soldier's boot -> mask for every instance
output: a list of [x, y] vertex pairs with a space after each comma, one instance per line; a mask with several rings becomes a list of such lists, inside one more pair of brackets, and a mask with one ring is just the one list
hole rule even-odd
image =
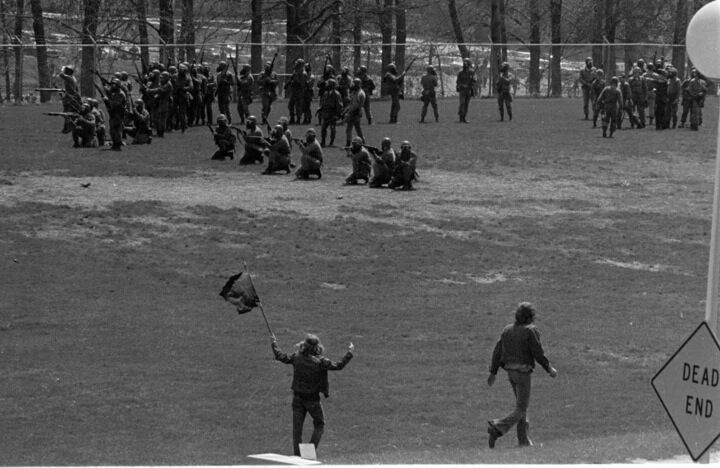
[[508, 114], [509, 120], [512, 121], [512, 110], [508, 109], [507, 113], [508, 111]]
[[603, 134], [603, 138], [606, 138], [607, 136], [607, 126], [602, 126]]
[[534, 446], [528, 434], [529, 430], [529, 421], [520, 421], [517, 425], [517, 431], [518, 443], [520, 447], [525, 447]]
[[504, 113], [502, 109], [500, 111], [500, 121], [504, 121]]

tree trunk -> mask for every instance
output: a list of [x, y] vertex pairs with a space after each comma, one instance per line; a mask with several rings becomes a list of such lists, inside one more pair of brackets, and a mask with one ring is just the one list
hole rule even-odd
[[140, 49], [141, 61], [143, 65], [143, 73], [147, 72], [146, 67], [150, 66], [150, 55], [148, 46], [149, 40], [147, 24], [147, 0], [136, 0], [135, 4], [137, 13], [137, 19], [138, 35], [140, 44]]
[[361, 45], [363, 37], [362, 35], [363, 21], [363, 11], [361, 10], [362, 0], [354, 0], [354, 4], [353, 35], [353, 69], [356, 73], [362, 63], [362, 49]]
[[604, 68], [603, 59], [603, 48], [601, 44], [603, 43], [603, 26], [605, 18], [604, 15], [604, 1], [597, 1], [593, 3], [593, 19], [594, 17], [591, 41], [593, 43], [591, 56], [594, 66], [600, 68]]
[[458, 14], [455, 0], [448, 0], [448, 4], [449, 14], [452, 25], [453, 30], [460, 54], [463, 59], [469, 57], [470, 53], [466, 45], [459, 18]]
[[552, 55], [550, 64], [551, 94], [554, 97], [562, 97], [562, 74], [561, 70], [562, 48], [561, 22], [562, 16], [562, 0], [550, 0], [551, 44], [551, 55]]
[[618, 23], [616, 15], [618, 7], [617, 0], [605, 0], [605, 35], [604, 39], [606, 51], [605, 56], [605, 67], [606, 76], [609, 77], [615, 76], [617, 72], [615, 46], [614, 47], [617, 25]]
[[303, 58], [304, 54], [303, 40], [307, 35], [306, 15], [307, 11], [302, 0], [286, 0], [286, 7], [287, 18], [286, 25], [287, 46], [286, 55], [286, 68], [285, 72], [292, 75], [295, 61], [299, 58]]
[[[672, 62], [678, 71], [678, 76], [682, 79], [685, 75], [685, 71], [686, 53], [684, 45], [685, 43], [685, 35], [687, 27], [687, 2], [684, 0], [677, 0], [675, 18], [674, 32], [673, 39], [673, 44], [677, 46], [672, 48]], [[677, 47], [679, 45], [683, 47]]]
[[406, 53], [407, 25], [406, 20], [406, 0], [395, 0], [396, 5], [395, 10], [396, 39], [395, 52], [395, 56], [394, 61], [400, 74], [405, 69], [406, 61], [405, 59]]
[[174, 62], [175, 58], [174, 50], [172, 46], [175, 42], [174, 37], [174, 17], [173, 0], [159, 0], [158, 8], [160, 20], [158, 32], [162, 46], [159, 54], [160, 62], [166, 65]]
[[182, 7], [183, 9], [181, 23], [181, 30], [180, 34], [182, 42], [186, 44], [178, 54], [182, 54], [187, 62], [193, 62], [196, 58], [196, 54], [194, 45], [189, 45], [195, 43], [194, 7], [194, 0], [182, 0]]
[[[341, 47], [342, 39], [343, 9], [341, 1], [334, 4], [333, 17], [331, 21], [332, 26], [331, 29], [331, 43], [336, 45], [332, 45], [332, 64], [337, 71], [340, 71], [342, 63], [342, 45]], [[320, 73], [324, 73], [323, 69]]]
[[262, 42], [263, 0], [251, 0], [251, 70], [254, 74], [263, 72], [263, 57]]
[[[31, 0], [31, 8], [33, 19], [33, 27], [36, 46], [36, 51], [38, 75], [38, 81], [39, 87], [44, 88], [50, 87], [51, 79], [48, 66], [47, 50], [44, 26], [42, 5], [40, 0]], [[51, 99], [51, 93], [43, 90], [40, 94], [40, 102], [44, 103]]]
[[[2, 48], [6, 96], [5, 96], [6, 100], [10, 100], [11, 89], [10, 68], [10, 50], [7, 46]], [[4, 1], [0, 0], [0, 29], [2, 29], [2, 44], [5, 45], [10, 43], [7, 33], [6, 20], [6, 5]]]
[[101, 0], [84, 0], [84, 5], [83, 28], [81, 38], [82, 47], [81, 58], [80, 92], [82, 96], [95, 96], [94, 77], [93, 69], [96, 70], [96, 49], [95, 45], [98, 22], [98, 17], [101, 4]]
[[503, 60], [502, 49], [502, 35], [502, 22], [504, 22], [501, 16], [502, 12], [500, 7], [504, 0], [490, 0], [491, 15], [490, 32], [492, 45], [491, 49], [490, 70], [489, 78], [490, 84], [489, 88], [490, 94], [496, 93], [494, 83], [499, 75], [499, 68]]
[[23, 71], [24, 53], [22, 43], [22, 34], [24, 10], [24, 0], [17, 0], [16, 5], [16, 10], [14, 32], [14, 41], [16, 45], [15, 50], [15, 85], [14, 87], [15, 103], [20, 104], [22, 100], [23, 80]]
[[[384, 0], [384, 5], [379, 9], [380, 21], [380, 27], [382, 40], [381, 51], [381, 64], [380, 77], [384, 74], [387, 66], [392, 62], [392, 37], [393, 33], [392, 14], [393, 0]], [[383, 96], [387, 95], [386, 86], [381, 81], [380, 92], [382, 97]], [[377, 0], [378, 6], [380, 6], [380, 0]]]
[[[530, 54], [528, 82], [530, 95], [536, 97], [540, 92], [540, 82], [541, 78], [540, 71], [540, 57], [541, 53], [540, 46], [536, 45], [529, 45]], [[530, 44], [539, 44], [541, 39], [540, 34], [540, 13], [538, 0], [528, 0], [528, 7], [530, 18]]]

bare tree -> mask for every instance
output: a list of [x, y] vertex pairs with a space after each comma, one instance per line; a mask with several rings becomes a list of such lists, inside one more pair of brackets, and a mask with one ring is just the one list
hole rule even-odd
[[306, 56], [306, 44], [312, 43], [320, 32], [324, 31], [327, 24], [335, 17], [338, 5], [343, 0], [333, 0], [329, 2], [305, 0], [286, 0], [286, 40], [287, 44], [286, 61], [286, 72], [291, 73], [295, 61]]
[[541, 39], [540, 32], [540, 12], [538, 0], [528, 0], [527, 4], [530, 21], [530, 44], [529, 49], [530, 53], [528, 82], [530, 95], [535, 96], [539, 95], [540, 91], [540, 82], [541, 78], [540, 71], [540, 57], [541, 53], [540, 46], [531, 44], [539, 44]]
[[24, 11], [24, 0], [17, 0], [16, 5], [15, 23], [14, 28], [15, 57], [15, 81], [14, 92], [16, 105], [17, 104], [21, 103], [23, 86], [23, 57], [22, 34]]
[[189, 44], [195, 44], [194, 4], [194, 0], [182, 0], [182, 11], [180, 37], [181, 42], [186, 45], [178, 51], [180, 61], [186, 61], [190, 62], [195, 60], [195, 47]]
[[551, 44], [550, 76], [551, 82], [551, 95], [554, 97], [562, 97], [562, 72], [561, 68], [562, 52], [562, 36], [561, 32], [562, 14], [562, 0], [550, 0]]
[[161, 63], [173, 63], [175, 58], [174, 50], [172, 46], [175, 42], [174, 37], [174, 11], [173, 0], [159, 0], [158, 6], [160, 19], [158, 32], [160, 39], [164, 46], [161, 47], [159, 56]]
[[353, 0], [353, 28], [352, 32], [353, 36], [353, 70], [357, 71], [361, 65], [362, 55], [362, 50], [361, 45], [363, 38], [362, 34], [364, 13], [361, 8], [362, 4], [362, 0]]
[[[687, 9], [688, 3], [684, 0], [677, 0], [676, 4], [675, 19], [673, 38], [673, 45], [685, 45], [685, 34], [687, 26]], [[685, 64], [686, 60], [685, 51], [685, 47], [674, 47], [672, 52], [672, 61], [675, 67], [677, 68], [679, 77], [685, 77]]]
[[[392, 61], [392, 44], [393, 28], [392, 15], [394, 3], [394, 0], [384, 0], [382, 6], [380, 0], [375, 0], [378, 8], [379, 24], [382, 39], [381, 52], [381, 69], [380, 74], [382, 75], [387, 67]], [[380, 91], [382, 96], [387, 95], [386, 87], [381, 79]]]
[[342, 5], [341, 3], [337, 3], [334, 8], [331, 30], [330, 41], [333, 44], [332, 49], [332, 63], [336, 70], [340, 71], [342, 60], [342, 46], [340, 45], [342, 41], [342, 34], [343, 12]]
[[[9, 58], [10, 52], [8, 47], [2, 47], [4, 73], [6, 92], [6, 100], [10, 99], [11, 90], [10, 67], [10, 62]], [[6, 5], [4, 0], [0, 0], [0, 29], [2, 29], [2, 44], [4, 45], [9, 44], [9, 40], [7, 32], [6, 19]]]
[[455, 39], [458, 45], [458, 49], [462, 58], [467, 58], [470, 56], [470, 52], [465, 44], [465, 40], [460, 22], [455, 0], [448, 0], [448, 7], [450, 19], [455, 37]]
[[399, 72], [405, 68], [406, 43], [407, 37], [406, 5], [406, 0], [395, 0], [396, 5], [395, 10], [396, 39], [395, 50], [395, 56], [394, 60]]
[[83, 16], [83, 25], [81, 37], [82, 48], [81, 57], [81, 68], [80, 87], [81, 95], [88, 96], [95, 96], [94, 79], [94, 75], [93, 71], [96, 67], [96, 39], [97, 33], [99, 12], [101, 4], [101, 0], [83, 0], [84, 11]]
[[[38, 75], [38, 82], [40, 87], [45, 88], [50, 87], [51, 79], [48, 66], [48, 62], [46, 41], [42, 6], [40, 0], [31, 0], [31, 8], [33, 20], [33, 28], [36, 46], [36, 52]], [[49, 101], [51, 97], [50, 92], [44, 91], [40, 93], [40, 101], [45, 102]]]
[[252, 73], [260, 73], [263, 68], [262, 46], [263, 12], [263, 0], [251, 0], [251, 69]]
[[[490, 0], [491, 13], [490, 30], [492, 45], [490, 65], [491, 66], [490, 77], [491, 84], [499, 74], [500, 64], [507, 60], [507, 35], [505, 27], [505, 13], [504, 0]], [[491, 85], [489, 88], [494, 93], [495, 87]]]
[[[149, 49], [147, 45], [149, 43], [147, 13], [147, 0], [135, 0], [134, 3], [136, 9], [137, 19], [138, 36], [140, 44], [140, 51], [141, 61], [144, 68], [150, 65], [150, 58]], [[143, 70], [145, 73], [147, 70]]]

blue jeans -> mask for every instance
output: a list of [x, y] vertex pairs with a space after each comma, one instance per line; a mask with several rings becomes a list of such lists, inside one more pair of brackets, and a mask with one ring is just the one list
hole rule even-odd
[[507, 433], [517, 423], [518, 439], [521, 444], [527, 442], [527, 430], [528, 426], [527, 415], [531, 390], [531, 373], [512, 370], [507, 370], [508, 377], [512, 388], [516, 398], [516, 405], [514, 411], [509, 415], [502, 419], [493, 421], [496, 428], [503, 434]]
[[325, 423], [323, 410], [318, 394], [317, 399], [313, 398], [304, 398], [296, 394], [293, 398], [292, 404], [293, 416], [293, 449], [296, 456], [300, 455], [299, 445], [302, 441], [302, 435], [305, 418], [308, 412], [313, 420], [313, 425], [314, 429], [310, 441], [317, 448], [322, 435], [324, 431], [324, 425]]

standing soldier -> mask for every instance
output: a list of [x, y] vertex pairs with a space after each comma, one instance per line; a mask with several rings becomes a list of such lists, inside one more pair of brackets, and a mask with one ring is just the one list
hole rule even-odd
[[469, 107], [470, 100], [474, 95], [474, 90], [476, 81], [475, 72], [471, 67], [471, 61], [468, 57], [463, 60], [463, 68], [458, 74], [456, 82], [456, 90], [459, 95], [459, 111], [458, 109], [459, 121], [462, 123], [467, 123], [467, 114]]
[[336, 123], [338, 118], [342, 112], [343, 106], [342, 98], [340, 94], [335, 88], [336, 84], [334, 79], [329, 79], [326, 83], [324, 92], [321, 98], [320, 114], [322, 123], [321, 132], [321, 146], [325, 147], [327, 131], [330, 127], [330, 146], [334, 145], [336, 134]]
[[654, 72], [654, 64], [648, 63], [646, 66], [646, 70], [643, 76], [645, 80], [647, 87], [647, 95], [646, 99], [648, 112], [648, 116], [649, 124], [652, 125], [654, 124], [656, 108], [656, 97], [655, 82], [653, 78]]
[[213, 104], [217, 90], [217, 86], [214, 75], [210, 71], [208, 64], [204, 63], [201, 68], [201, 72], [205, 77], [207, 82], [203, 98], [204, 110], [204, 117], [206, 122], [210, 124], [213, 120]]
[[621, 109], [623, 98], [621, 91], [618, 89], [619, 81], [618, 77], [612, 77], [610, 81], [610, 85], [605, 87], [601, 92], [596, 101], [599, 109], [601, 109], [603, 115], [602, 122], [603, 137], [607, 137], [608, 125], [610, 128], [610, 132], [609, 137], [612, 138], [619, 118], [619, 113]]
[[668, 115], [668, 83], [666, 70], [660, 66], [661, 64], [660, 60], [658, 60], [654, 68], [654, 72], [651, 79], [655, 89], [655, 122], [656, 130], [663, 130], [669, 128]]
[[323, 152], [321, 147], [316, 140], [316, 131], [311, 128], [306, 131], [305, 138], [305, 142], [300, 142], [299, 144], [302, 154], [300, 161], [300, 166], [296, 172], [296, 179], [308, 180], [310, 175], [316, 175], [319, 180], [322, 176], [321, 170], [323, 163]]
[[[63, 80], [64, 86], [64, 90], [62, 97], [63, 112], [70, 113], [79, 113], [82, 104], [77, 81], [74, 75], [74, 69], [70, 66], [64, 66], [58, 76]], [[71, 133], [75, 127], [72, 120], [66, 117], [64, 123], [62, 133]]]
[[432, 105], [435, 121], [439, 122], [439, 116], [436, 97], [436, 88], [438, 85], [438, 78], [433, 66], [428, 66], [426, 75], [421, 78], [422, 93], [421, 97], [423, 104], [422, 111], [421, 109], [420, 123], [424, 123], [425, 118], [429, 104]]
[[182, 133], [186, 131], [188, 124], [188, 111], [192, 102], [192, 95], [193, 83], [186, 65], [180, 64], [178, 68], [178, 73], [174, 88], [173, 101], [175, 121]]
[[298, 58], [295, 63], [293, 73], [288, 81], [284, 86], [285, 93], [288, 98], [288, 108], [290, 119], [290, 124], [300, 123], [303, 110], [303, 102], [304, 92], [308, 78], [305, 68], [304, 59]]
[[633, 105], [631, 88], [625, 78], [625, 75], [619, 75], [619, 89], [622, 95], [622, 100], [621, 109], [618, 116], [617, 129], [621, 129], [624, 114], [626, 113], [633, 129], [637, 127], [640, 128], [640, 123], [635, 115], [633, 111], [634, 105]]
[[595, 72], [595, 77], [592, 83], [591, 88], [590, 97], [591, 95], [593, 114], [593, 128], [597, 128], [597, 120], [602, 110], [597, 98], [602, 92], [606, 86], [604, 78], [604, 73], [602, 69], [597, 69]]
[[369, 188], [379, 188], [391, 181], [396, 158], [395, 152], [392, 148], [391, 139], [386, 137], [382, 141], [379, 155], [371, 151], [372, 163], [372, 176], [369, 183]]
[[387, 92], [390, 96], [391, 100], [390, 118], [388, 123], [395, 124], [398, 122], [398, 117], [400, 109], [400, 94], [403, 92], [405, 72], [398, 74], [395, 63], [391, 63], [387, 66], [385, 75], [383, 77], [383, 82], [385, 83]]
[[684, 128], [691, 109], [691, 98], [688, 91], [689, 84], [691, 80], [692, 76], [688, 76], [681, 84], [682, 95], [682, 99], [681, 103], [682, 107], [682, 115], [681, 115], [679, 128]]
[[[305, 71], [307, 76], [307, 80], [303, 89], [302, 102], [302, 115], [303, 117], [302, 124], [312, 124], [312, 112], [311, 107], [314, 94], [314, 88], [316, 79], [312, 73], [311, 64], [307, 63], [305, 66]], [[299, 122], [300, 116], [298, 116], [298, 124]]]
[[159, 80], [155, 85], [151, 85], [148, 90], [153, 97], [155, 103], [154, 116], [155, 120], [154, 125], [155, 130], [158, 137], [164, 137], [171, 101], [173, 89], [170, 79], [170, 74], [166, 71], [162, 71], [159, 76]]
[[357, 78], [359, 78], [361, 82], [361, 87], [365, 97], [363, 104], [363, 108], [367, 119], [368, 125], [372, 125], [372, 115], [370, 111], [370, 96], [372, 95], [375, 88], [376, 87], [373, 81], [368, 74], [367, 67], [365, 66], [359, 66], [359, 72]]
[[353, 84], [350, 90], [350, 101], [346, 108], [343, 111], [345, 121], [347, 125], [346, 130], [346, 146], [350, 146], [353, 128], [355, 130], [357, 135], [364, 140], [361, 127], [362, 111], [367, 98], [361, 86], [361, 78], [353, 78]]
[[671, 67], [668, 70], [668, 86], [667, 90], [668, 100], [668, 126], [671, 123], [673, 129], [677, 127], [679, 102], [681, 97], [682, 89], [682, 84], [677, 75], [678, 73], [677, 68]]
[[105, 117], [104, 112], [100, 109], [99, 105], [99, 101], [93, 98], [88, 100], [88, 102], [91, 106], [91, 112], [95, 119], [95, 125], [97, 141], [98, 141], [98, 146], [104, 147], [105, 143], [105, 133], [106, 129], [105, 124]]
[[645, 114], [645, 108], [647, 105], [647, 85], [645, 80], [641, 75], [641, 69], [638, 67], [634, 67], [632, 71], [632, 77], [627, 81], [630, 89], [630, 95], [633, 105], [633, 111], [637, 111], [638, 119], [638, 128], [645, 128], [646, 123]]
[[232, 119], [230, 111], [230, 104], [232, 97], [232, 93], [235, 83], [234, 76], [229, 72], [227, 63], [225, 61], [221, 61], [218, 65], [216, 79], [218, 105], [220, 114], [225, 115], [230, 125], [232, 123]]
[[509, 63], [503, 63], [500, 68], [500, 74], [496, 86], [496, 90], [498, 94], [497, 100], [499, 108], [500, 117], [500, 121], [504, 121], [504, 110], [506, 107], [509, 120], [512, 120], [512, 106], [511, 104], [512, 100], [511, 87], [513, 78], [509, 71]]
[[268, 165], [262, 174], [272, 174], [275, 172], [283, 170], [288, 174], [290, 173], [291, 161], [290, 155], [291, 151], [290, 144], [285, 135], [284, 130], [282, 125], [278, 124], [273, 129], [270, 135], [271, 141], [268, 151]]
[[218, 148], [211, 158], [213, 160], [224, 160], [227, 158], [234, 159], [234, 154], [236, 138], [228, 124], [226, 116], [221, 113], [217, 118], [217, 129], [213, 131], [211, 123], [207, 123], [213, 134], [214, 141]]
[[190, 68], [190, 78], [192, 85], [191, 93], [192, 99], [189, 106], [188, 119], [188, 124], [191, 126], [199, 124], [202, 118], [204, 124], [203, 112], [204, 108], [202, 101], [204, 94], [204, 89], [206, 86], [206, 80], [204, 76], [198, 72], [199, 65], [192, 64]]
[[277, 90], [278, 80], [277, 76], [273, 70], [273, 64], [270, 62], [266, 62], [265, 65], [264, 70], [258, 80], [258, 84], [260, 89], [262, 106], [262, 121], [266, 122], [271, 110], [272, 103], [277, 99]]
[[589, 120], [589, 103], [594, 101], [595, 96], [593, 96], [592, 90], [592, 86], [595, 79], [595, 69], [593, 66], [592, 58], [589, 57], [585, 59], [585, 67], [579, 72], [579, 82], [581, 87], [583, 99], [583, 109], [585, 120]]
[[251, 72], [251, 68], [249, 64], [243, 64], [239, 75], [237, 84], [238, 100], [238, 108], [237, 106], [240, 122], [241, 124], [245, 122], [246, 118], [250, 116], [249, 107], [252, 102], [252, 95], [254, 87], [254, 79]]
[[707, 89], [706, 83], [695, 68], [691, 68], [691, 78], [688, 87], [688, 94], [690, 98], [690, 118], [691, 130], [697, 131], [702, 123], [702, 109]]
[[121, 151], [123, 143], [122, 137], [124, 128], [124, 119], [127, 106], [126, 102], [126, 98], [120, 86], [120, 79], [113, 78], [107, 95], [104, 100], [109, 116], [109, 131], [112, 144], [111, 149], [117, 151]]
[[359, 137], [354, 137], [350, 146], [345, 148], [347, 152], [347, 156], [352, 160], [352, 172], [345, 180], [345, 185], [357, 185], [359, 180], [363, 180], [366, 185], [370, 178], [371, 164], [369, 151], [363, 146], [363, 140]]
[[[349, 69], [346, 67], [344, 67], [341, 72], [338, 78], [338, 85], [337, 89], [341, 96], [342, 100], [343, 106], [347, 105], [349, 101], [349, 91], [352, 85], [352, 79], [349, 75]], [[365, 90], [366, 100], [369, 99], [372, 90], [370, 90], [370, 94], [367, 89]], [[369, 104], [367, 107], [367, 112], [369, 112]], [[374, 83], [372, 87], [374, 89]], [[369, 81], [372, 83], [372, 80]]]

